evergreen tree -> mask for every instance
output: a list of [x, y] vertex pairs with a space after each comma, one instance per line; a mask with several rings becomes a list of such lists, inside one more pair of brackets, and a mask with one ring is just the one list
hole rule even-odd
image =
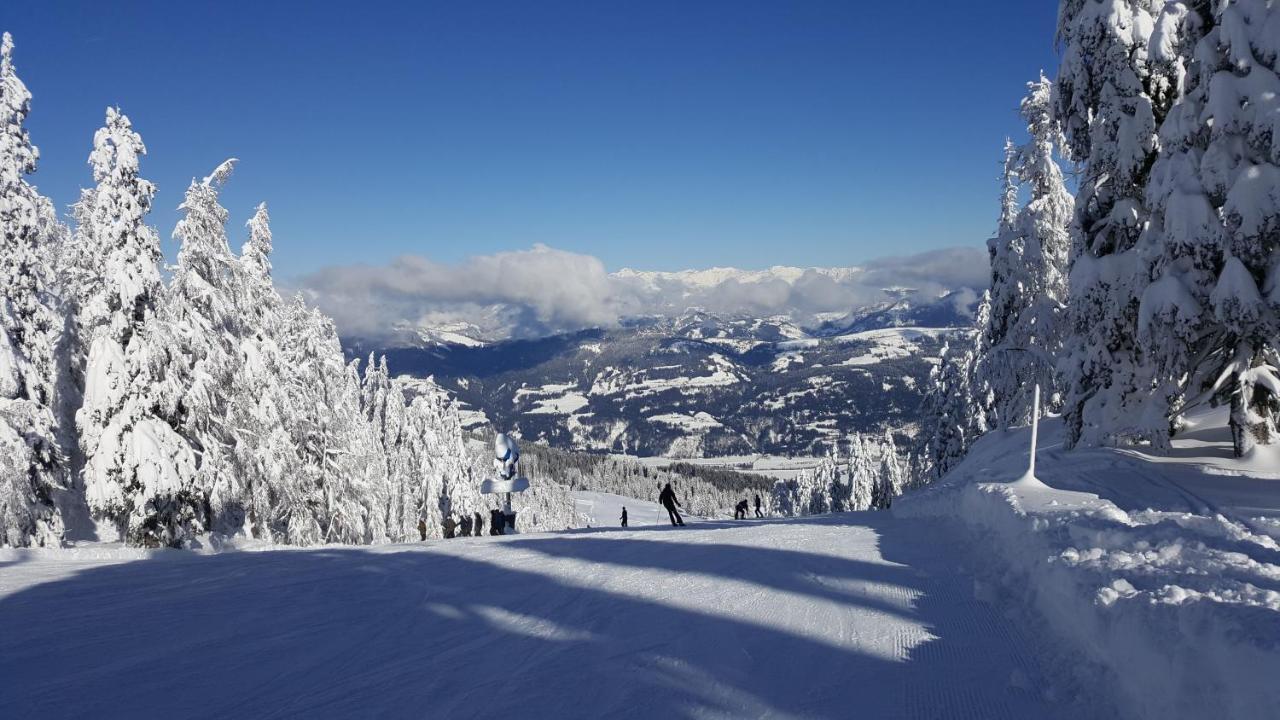
[[0, 38], [0, 475], [0, 544], [17, 546], [58, 544], [62, 534], [61, 520], [54, 507], [53, 494], [65, 485], [65, 463], [54, 412], [58, 405], [64, 320], [52, 295], [55, 275], [48, 262], [58, 250], [50, 244], [51, 223], [56, 226], [50, 204], [24, 178], [35, 171], [39, 152], [31, 143], [24, 123], [29, 112], [31, 95], [16, 74], [12, 60], [13, 42], [8, 32]]
[[[1068, 229], [1074, 203], [1053, 154], [1059, 135], [1050, 104], [1052, 86], [1045, 77], [1028, 84], [1028, 94], [1021, 104], [1021, 112], [1031, 139], [1020, 148], [1007, 141], [1000, 223], [996, 234], [988, 243], [991, 265], [990, 305], [988, 322], [978, 328], [983, 334], [982, 346], [977, 351], [977, 384], [990, 398], [985, 411], [991, 425], [1001, 427], [1030, 423], [1032, 388], [1039, 383], [1045, 397], [1054, 398], [1058, 393], [1055, 359], [1061, 351], [1063, 324], [1061, 316], [1067, 296], [1066, 274], [1069, 245]], [[1019, 185], [1029, 185], [1031, 199], [1019, 210], [1016, 199]], [[1051, 404], [1045, 403], [1044, 411], [1052, 410]]]
[[305, 306], [298, 299], [286, 313], [284, 346], [288, 365], [294, 369], [294, 442], [301, 456], [302, 467], [283, 490], [284, 497], [280, 511], [286, 520], [288, 541], [299, 545], [323, 542], [363, 544], [384, 540], [386, 536], [386, 467], [372, 426], [366, 419], [361, 406], [361, 385], [355, 362], [346, 365], [332, 320]]
[[89, 157], [96, 188], [83, 194], [75, 212], [78, 224], [74, 238], [76, 249], [74, 296], [76, 351], [88, 354], [75, 364], [83, 364], [84, 387], [81, 394], [82, 403], [76, 415], [80, 450], [86, 466], [94, 465], [102, 433], [128, 401], [131, 376], [125, 358], [137, 350], [130, 346], [142, 340], [143, 327], [154, 319], [156, 304], [162, 288], [158, 267], [161, 256], [158, 235], [144, 223], [155, 193], [154, 185], [139, 176], [139, 159], [146, 151], [140, 136], [132, 129], [129, 119], [115, 108], [107, 108], [105, 125], [95, 133], [93, 150]]
[[793, 478], [775, 481], [769, 495], [771, 512], [786, 516], [794, 516], [888, 508], [905, 478], [905, 469], [890, 432], [881, 437], [855, 434], [846, 439], [847, 454], [843, 459], [836, 453], [829, 454], [818, 466]]
[[215, 531], [234, 531], [242, 521], [244, 488], [234, 468], [235, 435], [226, 423], [235, 376], [239, 369], [239, 339], [245, 335], [238, 299], [243, 291], [237, 260], [230, 250], [225, 231], [227, 212], [219, 203], [218, 190], [228, 181], [236, 161], [226, 161], [201, 181], [192, 182], [179, 209], [184, 213], [173, 233], [182, 245], [160, 315], [173, 346], [166, 355], [170, 361], [165, 373], [172, 396], [166, 398], [166, 416], [194, 450], [198, 459], [194, 492], [199, 504], [191, 512]]
[[850, 497], [847, 510], [865, 510], [871, 508], [873, 503], [874, 489], [879, 483], [880, 463], [879, 449], [871, 438], [856, 434], [850, 439], [848, 468]]
[[1074, 212], [1068, 306], [1068, 334], [1061, 363], [1064, 373], [1067, 444], [1109, 444], [1153, 440], [1151, 428], [1140, 422], [1151, 387], [1151, 363], [1137, 343], [1138, 308], [1149, 270], [1137, 243], [1149, 217], [1144, 190], [1157, 146], [1156, 130], [1172, 100], [1161, 74], [1154, 73], [1148, 49], [1161, 0], [1063, 0], [1059, 13], [1059, 39], [1064, 51], [1053, 98], [1056, 117], [1065, 133], [1064, 155], [1083, 166]]
[[1235, 0], [1230, 2], [1170, 4], [1161, 16], [1153, 55], [1180, 96], [1160, 127], [1161, 152], [1152, 170], [1148, 198], [1154, 214], [1144, 239], [1155, 259], [1153, 281], [1141, 300], [1141, 341], [1157, 362], [1156, 389], [1146, 422], [1168, 436], [1179, 424], [1187, 393], [1208, 391], [1215, 401], [1229, 402], [1234, 451], [1242, 456], [1258, 445], [1277, 441], [1277, 413], [1280, 409], [1280, 358], [1277, 348], [1280, 304], [1280, 147], [1277, 94], [1280, 84], [1280, 8], [1264, 0]]
[[[930, 387], [922, 403], [922, 416], [926, 420], [920, 434], [920, 444], [916, 454], [917, 464], [915, 472], [918, 478], [941, 478], [962, 460], [972, 442], [986, 430], [985, 419], [979, 400], [974, 397], [973, 384], [975, 353], [970, 347], [948, 342], [943, 348], [939, 364], [930, 373]], [[987, 304], [985, 297], [981, 307], [985, 308]]]
[[271, 283], [272, 236], [266, 205], [261, 204], [248, 224], [249, 234], [235, 268], [241, 290], [238, 299], [243, 334], [239, 344], [238, 371], [233, 374], [227, 424], [231, 428], [233, 443], [232, 458], [240, 496], [226, 506], [238, 508], [241, 515], [226, 515], [222, 532], [233, 532], [239, 529], [253, 537], [282, 542], [288, 540], [288, 520], [279, 513], [284, 487], [302, 472], [302, 462], [289, 430], [296, 423], [294, 399], [300, 385], [282, 347], [284, 303]]

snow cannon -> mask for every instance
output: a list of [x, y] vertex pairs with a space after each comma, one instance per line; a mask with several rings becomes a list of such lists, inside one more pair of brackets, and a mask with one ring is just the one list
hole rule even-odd
[[496, 437], [494, 443], [494, 465], [497, 478], [483, 481], [481, 488], [483, 494], [520, 492], [528, 488], [529, 484], [526, 478], [518, 477], [519, 448], [515, 440], [504, 433], [500, 433]]
[[494, 440], [494, 465], [497, 478], [483, 480], [480, 490], [482, 494], [496, 494], [500, 493], [504, 495], [502, 513], [506, 519], [505, 526], [498, 533], [514, 532], [516, 516], [511, 507], [511, 494], [526, 490], [530, 486], [527, 478], [520, 477], [518, 464], [520, 455], [518, 446], [514, 439], [503, 433], [499, 433]]

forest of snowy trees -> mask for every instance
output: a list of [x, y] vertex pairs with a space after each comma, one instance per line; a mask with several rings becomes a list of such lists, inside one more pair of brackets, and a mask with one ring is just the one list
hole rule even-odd
[[825, 513], [889, 508], [893, 499], [910, 486], [909, 465], [900, 455], [891, 432], [879, 437], [855, 433], [848, 438], [843, 455], [837, 450], [824, 459], [816, 468], [791, 479], [777, 481], [773, 486], [768, 501], [769, 512], [785, 516], [799, 516]]
[[[466, 449], [456, 412], [440, 394], [407, 398], [382, 361], [346, 362], [332, 321], [298, 299], [283, 300], [271, 282], [272, 233], [264, 204], [247, 223], [247, 238], [238, 256], [230, 248], [219, 191], [229, 180], [236, 162], [230, 159], [187, 189], [175, 235], [182, 246], [165, 282], [158, 234], [145, 223], [156, 188], [139, 174], [145, 145], [125, 114], [110, 107], [88, 155], [94, 183], [72, 208], [70, 228], [60, 220], [52, 202], [27, 181], [39, 157], [24, 127], [32, 97], [14, 70], [12, 39], [5, 33], [0, 54], [0, 220], [4, 230], [0, 261], [0, 546], [60, 545], [66, 517], [94, 517], [99, 536], [145, 546], [184, 546], [238, 536], [285, 544], [366, 543], [418, 539], [421, 527], [438, 537], [443, 513], [480, 511], [494, 501], [478, 494], [477, 483], [491, 460]], [[560, 529], [572, 523], [572, 503], [565, 494], [537, 487], [517, 504], [532, 510], [522, 523]]]
[[[1205, 404], [1227, 405], [1236, 455], [1277, 443], [1280, 417], [1280, 136], [1280, 7], [1267, 0], [1193, 1], [1137, 0], [1063, 0], [1057, 36], [1063, 54], [1057, 82], [1034, 81], [1021, 107], [1029, 140], [1007, 150], [999, 226], [990, 246], [992, 281], [969, 338], [950, 345], [932, 379], [916, 472], [935, 477], [946, 473], [981, 433], [1029, 420], [1028, 392], [1035, 382], [1045, 390], [1045, 412], [1062, 412], [1070, 445], [1141, 445], [1162, 451], [1182, 428], [1186, 411]], [[1078, 182], [1073, 198], [1054, 153], [1071, 162]]]
[[[382, 361], [346, 362], [332, 321], [297, 298], [284, 300], [271, 282], [272, 235], [265, 205], [249, 221], [242, 251], [232, 252], [219, 195], [236, 165], [231, 159], [188, 187], [174, 236], [182, 244], [174, 266], [163, 268], [158, 234], [145, 224], [156, 188], [140, 174], [143, 140], [120, 109], [109, 108], [88, 155], [93, 181], [65, 220], [30, 181], [40, 155], [24, 129], [32, 97], [14, 70], [12, 39], [5, 33], [0, 53], [0, 546], [56, 545], [64, 541], [64, 518], [90, 517], [131, 544], [186, 546], [205, 538], [243, 537], [297, 544], [397, 541], [418, 536], [420, 522], [436, 536], [444, 513], [479, 511], [488, 501], [475, 493], [478, 453], [466, 446], [454, 409], [440, 394], [407, 396]], [[883, 506], [905, 486], [947, 473], [980, 434], [1029, 421], [1033, 385], [1043, 389], [1042, 412], [1062, 413], [1068, 445], [1137, 445], [1166, 450], [1192, 408], [1226, 404], [1237, 456], [1280, 441], [1280, 7], [1270, 0], [1062, 0], [1056, 39], [1063, 56], [1056, 80], [1034, 79], [1019, 108], [1026, 141], [1006, 144], [997, 230], [989, 241], [991, 280], [970, 333], [953, 336], [933, 374], [908, 472], [892, 441], [853, 437], [848, 454], [768, 492], [775, 510], [784, 514]], [[546, 487], [527, 498], [550, 526], [562, 522], [568, 496]], [[604, 475], [584, 471], [582, 485], [619, 492], [637, 473], [617, 467]], [[694, 512], [723, 510], [723, 488], [688, 481], [699, 490]], [[658, 484], [639, 471], [640, 499]]]
[[717, 468], [706, 468], [678, 462], [666, 468], [649, 467], [633, 459], [609, 455], [574, 453], [528, 442], [523, 448], [522, 469], [532, 482], [559, 483], [571, 489], [604, 492], [656, 502], [662, 487], [667, 483], [671, 483], [684, 509], [695, 516], [714, 517], [728, 514], [740, 500], [750, 499], [756, 494], [766, 497], [774, 481], [766, 477]]

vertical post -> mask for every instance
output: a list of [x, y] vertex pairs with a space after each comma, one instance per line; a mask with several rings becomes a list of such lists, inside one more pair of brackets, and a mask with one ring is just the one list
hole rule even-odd
[[1031, 429], [1031, 439], [1029, 465], [1026, 477], [1035, 478], [1035, 471], [1037, 444], [1039, 408], [1040, 400], [1040, 387], [1038, 383], [1034, 387], [1033, 404], [1033, 415]]
[[[504, 496], [502, 519], [503, 523], [503, 534], [506, 534], [508, 520], [511, 513], [511, 493], [507, 492]], [[513, 533], [514, 531], [514, 524], [510, 528]]]

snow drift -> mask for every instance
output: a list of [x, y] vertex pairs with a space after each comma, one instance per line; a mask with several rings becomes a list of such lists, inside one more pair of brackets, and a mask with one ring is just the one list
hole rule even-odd
[[1043, 422], [1038, 472], [1043, 482], [1012, 482], [1026, 467], [1029, 430], [992, 433], [978, 441], [966, 460], [936, 485], [902, 500], [894, 509], [896, 517], [956, 518], [973, 541], [971, 558], [984, 578], [1025, 608], [1062, 647], [1064, 665], [1073, 668], [1080, 686], [1111, 693], [1126, 717], [1208, 717], [1259, 718], [1272, 716], [1280, 703], [1280, 589], [1280, 497], [1277, 479], [1266, 467], [1231, 460], [1224, 417], [1202, 418], [1205, 430], [1175, 443], [1174, 457], [1150, 457], [1137, 452], [1106, 449], [1061, 451], [1062, 425], [1057, 419]]

